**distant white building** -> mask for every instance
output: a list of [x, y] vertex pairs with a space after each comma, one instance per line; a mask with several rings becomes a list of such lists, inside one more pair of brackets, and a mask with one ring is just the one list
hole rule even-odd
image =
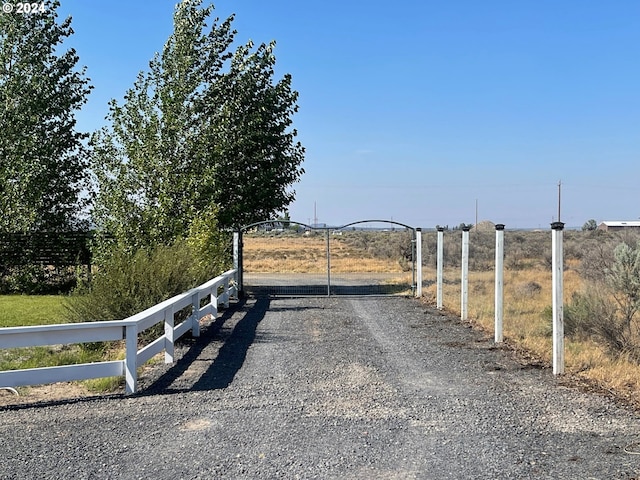
[[598, 230], [609, 231], [616, 231], [628, 229], [640, 229], [640, 221], [603, 221], [597, 226]]

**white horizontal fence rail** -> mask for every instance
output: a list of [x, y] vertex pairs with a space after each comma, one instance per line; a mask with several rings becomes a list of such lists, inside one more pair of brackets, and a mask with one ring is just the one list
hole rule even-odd
[[[207, 315], [217, 316], [219, 306], [229, 307], [230, 298], [237, 298], [237, 269], [232, 269], [187, 292], [178, 295], [123, 320], [21, 327], [0, 328], [0, 349], [122, 340], [126, 340], [126, 354], [124, 360], [7, 371], [0, 371], [0, 387], [12, 387], [117, 376], [125, 376], [125, 387], [127, 395], [137, 391], [137, 368], [159, 353], [165, 351], [165, 363], [174, 362], [174, 342], [190, 330], [196, 338], [200, 333], [200, 320]], [[138, 351], [138, 335], [142, 332], [163, 321], [165, 333]], [[191, 305], [192, 314], [178, 325], [174, 327], [174, 314]], [[201, 299], [207, 299], [206, 304], [201, 307]]]

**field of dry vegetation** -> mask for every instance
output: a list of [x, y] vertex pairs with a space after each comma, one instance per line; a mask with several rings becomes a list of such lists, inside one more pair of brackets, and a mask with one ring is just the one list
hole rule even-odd
[[[640, 308], [640, 235], [599, 232], [564, 231], [565, 353], [567, 377], [585, 386], [611, 392], [640, 407], [640, 318], [635, 315]], [[551, 302], [551, 231], [510, 231], [505, 231], [504, 309], [504, 334], [506, 343], [524, 353], [531, 361], [544, 365], [551, 364]], [[411, 236], [409, 232], [371, 232], [353, 231], [330, 237], [331, 263], [332, 272], [367, 273], [408, 273], [411, 268]], [[244, 236], [244, 259], [246, 272], [321, 273], [326, 271], [327, 240], [323, 232], [309, 235], [295, 234], [257, 234]], [[494, 320], [494, 292], [495, 232], [475, 232], [470, 233], [468, 311], [471, 322], [492, 337]], [[444, 245], [444, 306], [447, 311], [459, 316], [460, 298], [461, 231], [446, 231]], [[423, 260], [424, 300], [435, 305], [436, 249], [438, 235], [434, 232], [423, 232]]]
[[[253, 273], [325, 273], [327, 266], [327, 238], [322, 232], [305, 235], [247, 235], [243, 237], [244, 270]], [[341, 235], [331, 235], [329, 239], [329, 248], [331, 252], [331, 271], [337, 273], [401, 273], [410, 270], [410, 250], [408, 260], [399, 246], [408, 241], [410, 249], [410, 237], [407, 232], [382, 232], [373, 236], [363, 232], [346, 232]]]
[[[565, 359], [567, 376], [584, 386], [612, 393], [640, 407], [640, 319], [635, 314], [640, 306], [640, 297], [634, 298], [640, 290], [640, 248], [638, 235], [600, 232], [564, 231], [564, 287]], [[552, 323], [551, 230], [544, 232], [506, 231], [505, 236], [504, 306], [504, 333], [507, 344], [523, 350], [530, 359], [543, 365], [550, 365], [552, 360]], [[471, 232], [468, 309], [470, 321], [493, 337], [495, 289], [495, 233]], [[459, 316], [461, 283], [460, 278], [461, 232], [445, 232], [444, 308]], [[423, 275], [425, 279], [435, 278], [436, 234], [427, 235], [425, 249], [429, 252]], [[432, 284], [425, 289], [426, 300], [435, 304], [436, 286]], [[616, 268], [622, 268], [622, 286], [615, 278]], [[630, 255], [621, 259], [616, 255], [620, 247]]]

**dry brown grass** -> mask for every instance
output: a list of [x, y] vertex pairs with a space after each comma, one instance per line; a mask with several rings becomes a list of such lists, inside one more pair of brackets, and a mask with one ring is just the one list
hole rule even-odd
[[[552, 293], [551, 272], [539, 267], [523, 270], [504, 270], [504, 312], [503, 325], [505, 341], [516, 348], [525, 350], [529, 356], [547, 365], [552, 363], [551, 321], [542, 312], [552, 304]], [[636, 406], [640, 406], [640, 366], [630, 358], [615, 358], [601, 345], [589, 339], [575, 339], [567, 337], [565, 341], [565, 369], [567, 376], [579, 381], [582, 386], [588, 385], [596, 390], [610, 392]], [[469, 275], [468, 313], [470, 321], [484, 331], [493, 335], [495, 314], [495, 272], [481, 272], [471, 271]], [[461, 308], [460, 270], [450, 269], [444, 272], [443, 301], [445, 310], [459, 316]], [[582, 288], [583, 282], [575, 268], [570, 268], [577, 263], [569, 261], [564, 276], [564, 287], [565, 301]], [[432, 303], [436, 296], [436, 284], [427, 287], [425, 295]], [[425, 278], [435, 278], [435, 270], [422, 273]]]
[[[325, 273], [327, 268], [326, 251], [327, 247], [326, 238], [322, 236], [278, 236], [270, 237], [245, 235], [243, 239], [243, 263], [245, 271], [255, 273]], [[365, 252], [347, 244], [338, 238], [330, 237], [331, 269], [333, 273], [403, 273], [399, 262], [386, 259], [376, 258]]]
[[[536, 337], [544, 336], [548, 332], [542, 313], [545, 307], [551, 303], [551, 273], [538, 269], [508, 271], [504, 271], [504, 333], [507, 338], [522, 340], [526, 343], [522, 346], [530, 347], [526, 342]], [[469, 272], [468, 314], [479, 326], [488, 331], [493, 331], [495, 312], [494, 272], [488, 271], [476, 272]], [[460, 314], [461, 307], [460, 303], [461, 285], [458, 271], [448, 269], [444, 276], [445, 280], [443, 300], [445, 309], [457, 315]], [[566, 272], [564, 280], [565, 292], [569, 295], [576, 286], [576, 272]], [[435, 285], [431, 285], [428, 289], [435, 298]], [[545, 351], [539, 351], [540, 356], [544, 358]], [[534, 343], [539, 344], [537, 338]]]

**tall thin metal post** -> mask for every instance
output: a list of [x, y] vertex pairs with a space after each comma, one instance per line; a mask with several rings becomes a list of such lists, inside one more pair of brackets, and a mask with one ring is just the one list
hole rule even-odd
[[416, 291], [415, 296], [418, 298], [422, 297], [422, 285], [423, 281], [422, 274], [422, 235], [421, 228], [416, 228], [415, 233], [416, 247], [415, 245], [416, 253], [416, 258], [415, 262], [416, 266]]
[[468, 285], [469, 251], [469, 233], [470, 227], [464, 226], [462, 234], [462, 263], [461, 286], [461, 320], [467, 320], [468, 316]]
[[437, 309], [442, 310], [443, 308], [443, 237], [444, 227], [437, 226], [437, 231], [437, 288]]
[[505, 224], [496, 224], [495, 228], [496, 230], [495, 268], [495, 316], [494, 337], [495, 343], [499, 343], [503, 342], [503, 310], [504, 288], [504, 232]]
[[553, 302], [552, 306], [553, 320], [553, 375], [559, 375], [564, 373], [564, 328], [563, 305], [563, 233], [564, 223], [560, 222], [555, 222], [551, 224], [552, 232], [552, 290]]

